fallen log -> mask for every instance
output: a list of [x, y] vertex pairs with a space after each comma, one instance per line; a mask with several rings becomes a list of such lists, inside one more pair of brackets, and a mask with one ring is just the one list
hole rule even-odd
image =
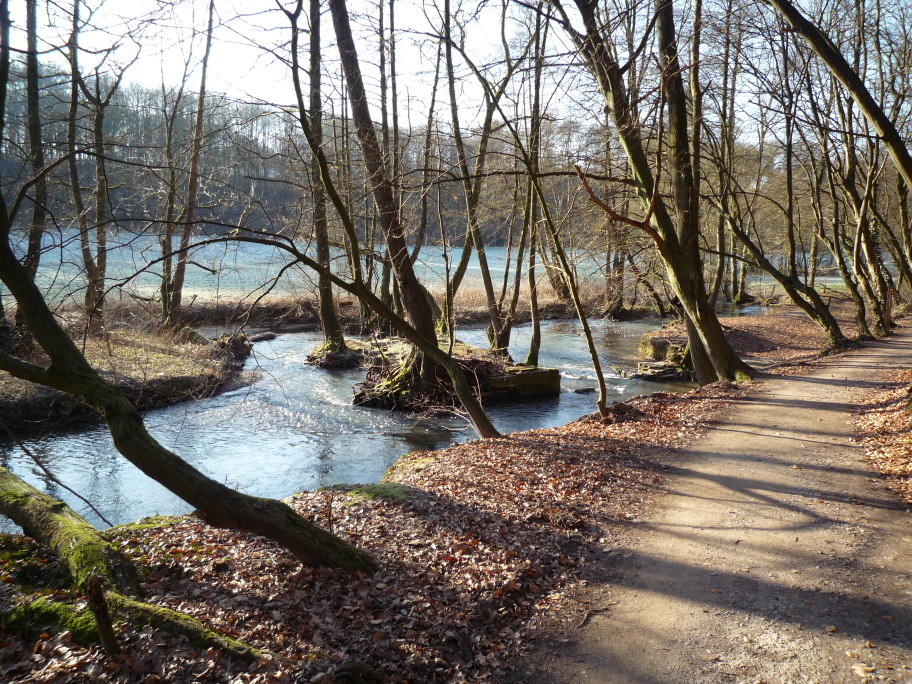
[[139, 594], [140, 588], [138, 574], [131, 561], [105, 541], [93, 527], [66, 504], [32, 487], [6, 468], [0, 467], [0, 513], [21, 526], [26, 534], [49, 548], [67, 568], [75, 589], [87, 598], [88, 610], [45, 598], [20, 597], [19, 601], [5, 601], [0, 607], [0, 622], [10, 628], [26, 631], [31, 627], [57, 625], [72, 632], [75, 640], [82, 642], [99, 640], [108, 656], [114, 659], [120, 652], [111, 616], [115, 615], [139, 626], [152, 626], [176, 635], [183, 635], [198, 646], [219, 648], [227, 654], [247, 662], [265, 654], [250, 646], [213, 630], [194, 618], [172, 610], [142, 602], [125, 594]]

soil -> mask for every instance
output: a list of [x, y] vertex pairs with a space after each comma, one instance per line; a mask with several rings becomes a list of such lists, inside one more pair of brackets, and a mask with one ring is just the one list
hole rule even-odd
[[576, 597], [578, 610], [524, 660], [513, 682], [843, 682], [871, 680], [912, 683], [912, 532], [909, 511], [867, 467], [864, 448], [855, 440], [849, 415], [864, 398], [898, 371], [912, 367], [912, 330], [905, 326], [887, 341], [867, 343], [860, 349], [822, 361], [805, 375], [766, 377], [759, 391], [731, 407], [724, 420], [684, 451], [657, 455], [673, 473], [626, 547], [614, 555], [615, 559], [592, 571], [590, 586]]

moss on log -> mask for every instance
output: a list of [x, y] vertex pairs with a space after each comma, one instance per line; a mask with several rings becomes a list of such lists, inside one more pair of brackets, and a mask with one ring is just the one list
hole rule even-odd
[[0, 468], [0, 514], [5, 515], [22, 527], [26, 534], [48, 546], [65, 564], [71, 575], [74, 585], [83, 591], [92, 577], [100, 577], [106, 584], [131, 592], [138, 591], [138, 578], [131, 564], [118, 552], [105, 542], [94, 528], [66, 504], [32, 487], [5, 468]]
[[110, 607], [114, 613], [137, 626], [150, 626], [175, 635], [184, 635], [194, 644], [203, 648], [215, 647], [229, 655], [244, 661], [251, 661], [266, 655], [249, 645], [208, 627], [201, 622], [185, 614], [166, 608], [149, 604], [135, 600], [113, 591], [107, 591], [105, 596]]
[[[216, 647], [229, 656], [248, 662], [267, 655], [247, 644], [210, 628], [194, 618], [179, 612], [137, 601], [114, 591], [107, 591], [105, 597], [109, 609], [119, 617], [137, 627], [150, 626], [176, 636], [186, 636], [190, 642], [202, 648]], [[35, 598], [20, 596], [14, 601], [4, 601], [0, 609], [0, 624], [3, 628], [30, 638], [35, 638], [44, 632], [71, 631], [74, 642], [86, 646], [99, 641], [99, 631], [95, 617], [89, 609], [43, 597]]]
[[[111, 613], [140, 626], [150, 625], [176, 635], [185, 635], [198, 646], [219, 648], [231, 656], [247, 661], [255, 659], [262, 654], [250, 646], [207, 627], [196, 619], [175, 611], [134, 600], [114, 588], [136, 594], [139, 589], [137, 575], [131, 562], [106, 542], [96, 530], [64, 503], [31, 487], [6, 468], [0, 468], [0, 512], [21, 526], [27, 534], [50, 548], [67, 567], [75, 587], [89, 598], [89, 611], [68, 604], [40, 598], [9, 601], [0, 609], [0, 625], [25, 633], [59, 627], [72, 631], [77, 642], [85, 644], [101, 639], [110, 657], [119, 652], [111, 622]], [[163, 524], [168, 519], [156, 519], [147, 526]]]
[[33, 638], [45, 632], [58, 631], [71, 631], [74, 642], [85, 645], [98, 641], [98, 632], [95, 618], [89, 610], [77, 608], [76, 606], [40, 597], [33, 599], [25, 599], [12, 606], [4, 606], [0, 613], [0, 626], [9, 631]]

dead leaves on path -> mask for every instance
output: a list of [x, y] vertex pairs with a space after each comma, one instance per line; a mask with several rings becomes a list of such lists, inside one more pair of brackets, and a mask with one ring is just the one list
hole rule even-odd
[[912, 431], [912, 416], [906, 409], [909, 396], [907, 389], [911, 377], [908, 370], [891, 377], [883, 388], [865, 397], [861, 409], [854, 418], [853, 424], [866, 451], [866, 457], [874, 469], [885, 475], [890, 486], [908, 504], [912, 505]]

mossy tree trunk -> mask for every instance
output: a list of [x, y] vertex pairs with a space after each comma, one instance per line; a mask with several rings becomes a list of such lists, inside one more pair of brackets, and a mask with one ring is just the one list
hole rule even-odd
[[77, 607], [43, 598], [25, 601], [1, 616], [4, 624], [13, 629], [28, 629], [33, 625], [56, 624], [72, 631], [78, 642], [85, 643], [97, 639], [101, 642], [108, 656], [114, 658], [120, 651], [111, 615], [124, 618], [138, 626], [152, 625], [173, 634], [185, 635], [194, 643], [204, 647], [215, 646], [230, 655], [245, 660], [252, 660], [260, 654], [252, 647], [208, 628], [194, 618], [172, 610], [151, 605], [129, 597], [139, 592], [139, 579], [131, 562], [107, 543], [91, 525], [64, 503], [32, 487], [5, 468], [0, 468], [0, 512], [22, 527], [26, 534], [51, 549], [68, 569], [75, 588], [86, 596], [88, 606], [94, 620], [88, 620]]
[[84, 590], [93, 577], [102, 578], [107, 585], [127, 593], [135, 593], [138, 589], [138, 578], [132, 565], [105, 542], [93, 527], [67, 505], [27, 484], [6, 468], [0, 468], [0, 513], [19, 525], [27, 535], [49, 547], [57, 555], [67, 568], [76, 587]]

